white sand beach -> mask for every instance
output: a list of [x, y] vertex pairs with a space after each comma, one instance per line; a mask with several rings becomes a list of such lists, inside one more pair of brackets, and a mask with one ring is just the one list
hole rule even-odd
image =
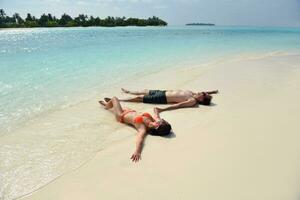
[[[71, 107], [72, 116], [88, 116], [84, 118], [95, 124], [91, 129], [79, 128], [77, 133], [85, 133], [89, 131], [97, 132], [102, 127], [95, 125], [103, 123], [112, 127], [106, 134], [109, 135], [102, 150], [86, 164], [60, 177], [38, 190], [22, 198], [29, 200], [115, 200], [120, 199], [143, 200], [162, 199], [187, 200], [192, 199], [215, 200], [294, 200], [299, 199], [300, 173], [300, 130], [299, 126], [300, 112], [300, 55], [274, 55], [239, 59], [223, 62], [218, 62], [203, 66], [182, 67], [177, 70], [165, 71], [159, 74], [151, 74], [124, 85], [116, 85], [115, 89], [103, 95], [123, 96], [117, 88], [126, 87], [130, 89], [155, 88], [203, 90], [219, 89], [219, 94], [215, 95], [213, 100], [214, 106], [201, 106], [194, 108], [176, 110], [162, 113], [162, 117], [172, 124], [174, 135], [167, 138], [161, 137], [147, 136], [141, 161], [137, 163], [132, 163], [130, 157], [135, 147], [135, 130], [116, 122], [113, 115], [99, 106], [96, 99], [90, 102], [86, 102], [79, 106], [86, 108]], [[153, 105], [128, 103], [123, 105], [142, 111], [152, 111]], [[63, 118], [57, 118], [53, 113], [52, 120], [59, 120]]]

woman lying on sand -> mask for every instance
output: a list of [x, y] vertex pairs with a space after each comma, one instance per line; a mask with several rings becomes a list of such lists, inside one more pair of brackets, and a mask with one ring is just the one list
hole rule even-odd
[[136, 149], [131, 157], [132, 161], [136, 162], [140, 160], [141, 156], [142, 148], [145, 137], [148, 133], [152, 135], [159, 136], [165, 136], [170, 134], [171, 129], [171, 125], [165, 120], [160, 118], [158, 110], [154, 107], [154, 118], [148, 113], [138, 113], [137, 111], [127, 108], [123, 109], [119, 101], [115, 96], [111, 99], [107, 98], [103, 101], [98, 102], [106, 108], [104, 109], [111, 109], [115, 116], [117, 121], [131, 125], [138, 131], [136, 143]]

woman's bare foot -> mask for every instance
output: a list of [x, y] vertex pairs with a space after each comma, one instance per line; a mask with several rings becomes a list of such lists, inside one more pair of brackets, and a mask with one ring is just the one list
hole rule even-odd
[[106, 106], [106, 102], [102, 101], [104, 100], [99, 100], [101, 101], [98, 101], [98, 103], [104, 106], [105, 108]]
[[129, 90], [125, 89], [126, 88], [121, 88], [122, 92], [127, 93], [129, 93]]
[[103, 99], [107, 102], [108, 102], [112, 99], [111, 98], [107, 98], [107, 97]]
[[109, 109], [111, 108], [108, 108], [108, 103], [102, 100], [100, 100], [99, 103], [104, 106], [104, 108], [108, 110]]

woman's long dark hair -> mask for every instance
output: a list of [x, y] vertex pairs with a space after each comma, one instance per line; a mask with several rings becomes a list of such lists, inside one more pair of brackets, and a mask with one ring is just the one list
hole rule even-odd
[[171, 132], [171, 128], [172, 128], [170, 124], [166, 121], [162, 119], [162, 123], [160, 124], [158, 128], [151, 128], [149, 131], [150, 134], [156, 136], [165, 136], [170, 134]]

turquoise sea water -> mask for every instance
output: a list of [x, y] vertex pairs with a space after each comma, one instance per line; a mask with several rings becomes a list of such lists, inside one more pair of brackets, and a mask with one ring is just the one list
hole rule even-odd
[[[203, 63], [226, 56], [239, 54], [300, 51], [300, 28], [273, 28], [251, 27], [208, 27], [191, 26], [187, 27], [138, 27], [104, 28], [95, 27], [85, 28], [56, 28], [14, 29], [0, 30], [0, 145], [2, 137], [11, 134], [29, 120], [53, 110], [66, 107], [70, 104], [74, 105], [84, 100], [94, 98], [104, 88], [108, 88], [119, 82], [139, 74], [143, 74], [163, 68], [169, 68], [182, 64]], [[22, 156], [23, 161], [17, 169], [16, 162], [12, 161], [0, 164], [0, 199], [13, 199], [25, 194], [41, 186], [40, 181], [45, 184], [61, 174], [60, 172], [51, 173], [53, 163], [43, 163], [43, 167], [37, 166], [35, 162], [30, 163], [26, 162], [35, 159], [35, 154], [27, 158], [18, 151], [23, 152], [29, 147], [31, 152], [35, 148], [29, 145], [20, 150], [15, 150], [20, 146], [4, 145], [0, 147], [0, 160], [6, 160], [12, 155], [16, 161]], [[29, 183], [30, 187], [17, 187], [16, 184], [22, 180], [22, 176], [16, 176], [21, 173], [26, 174], [29, 181], [32, 173], [40, 173], [40, 176]], [[46, 167], [49, 172], [45, 180], [42, 169]], [[22, 163], [27, 163], [26, 168], [22, 168]], [[42, 157], [46, 155], [40, 154], [36, 156]]]
[[38, 114], [58, 106], [80, 100], [75, 97], [88, 98], [95, 94], [99, 88], [111, 85], [118, 81], [143, 71], [195, 59], [204, 62], [210, 58], [236, 53], [256, 51], [282, 51], [300, 48], [300, 29], [278, 28], [223, 27], [158, 27], [134, 28], [67, 28], [8, 30], [0, 30], [0, 134], [13, 130], [16, 125]]

